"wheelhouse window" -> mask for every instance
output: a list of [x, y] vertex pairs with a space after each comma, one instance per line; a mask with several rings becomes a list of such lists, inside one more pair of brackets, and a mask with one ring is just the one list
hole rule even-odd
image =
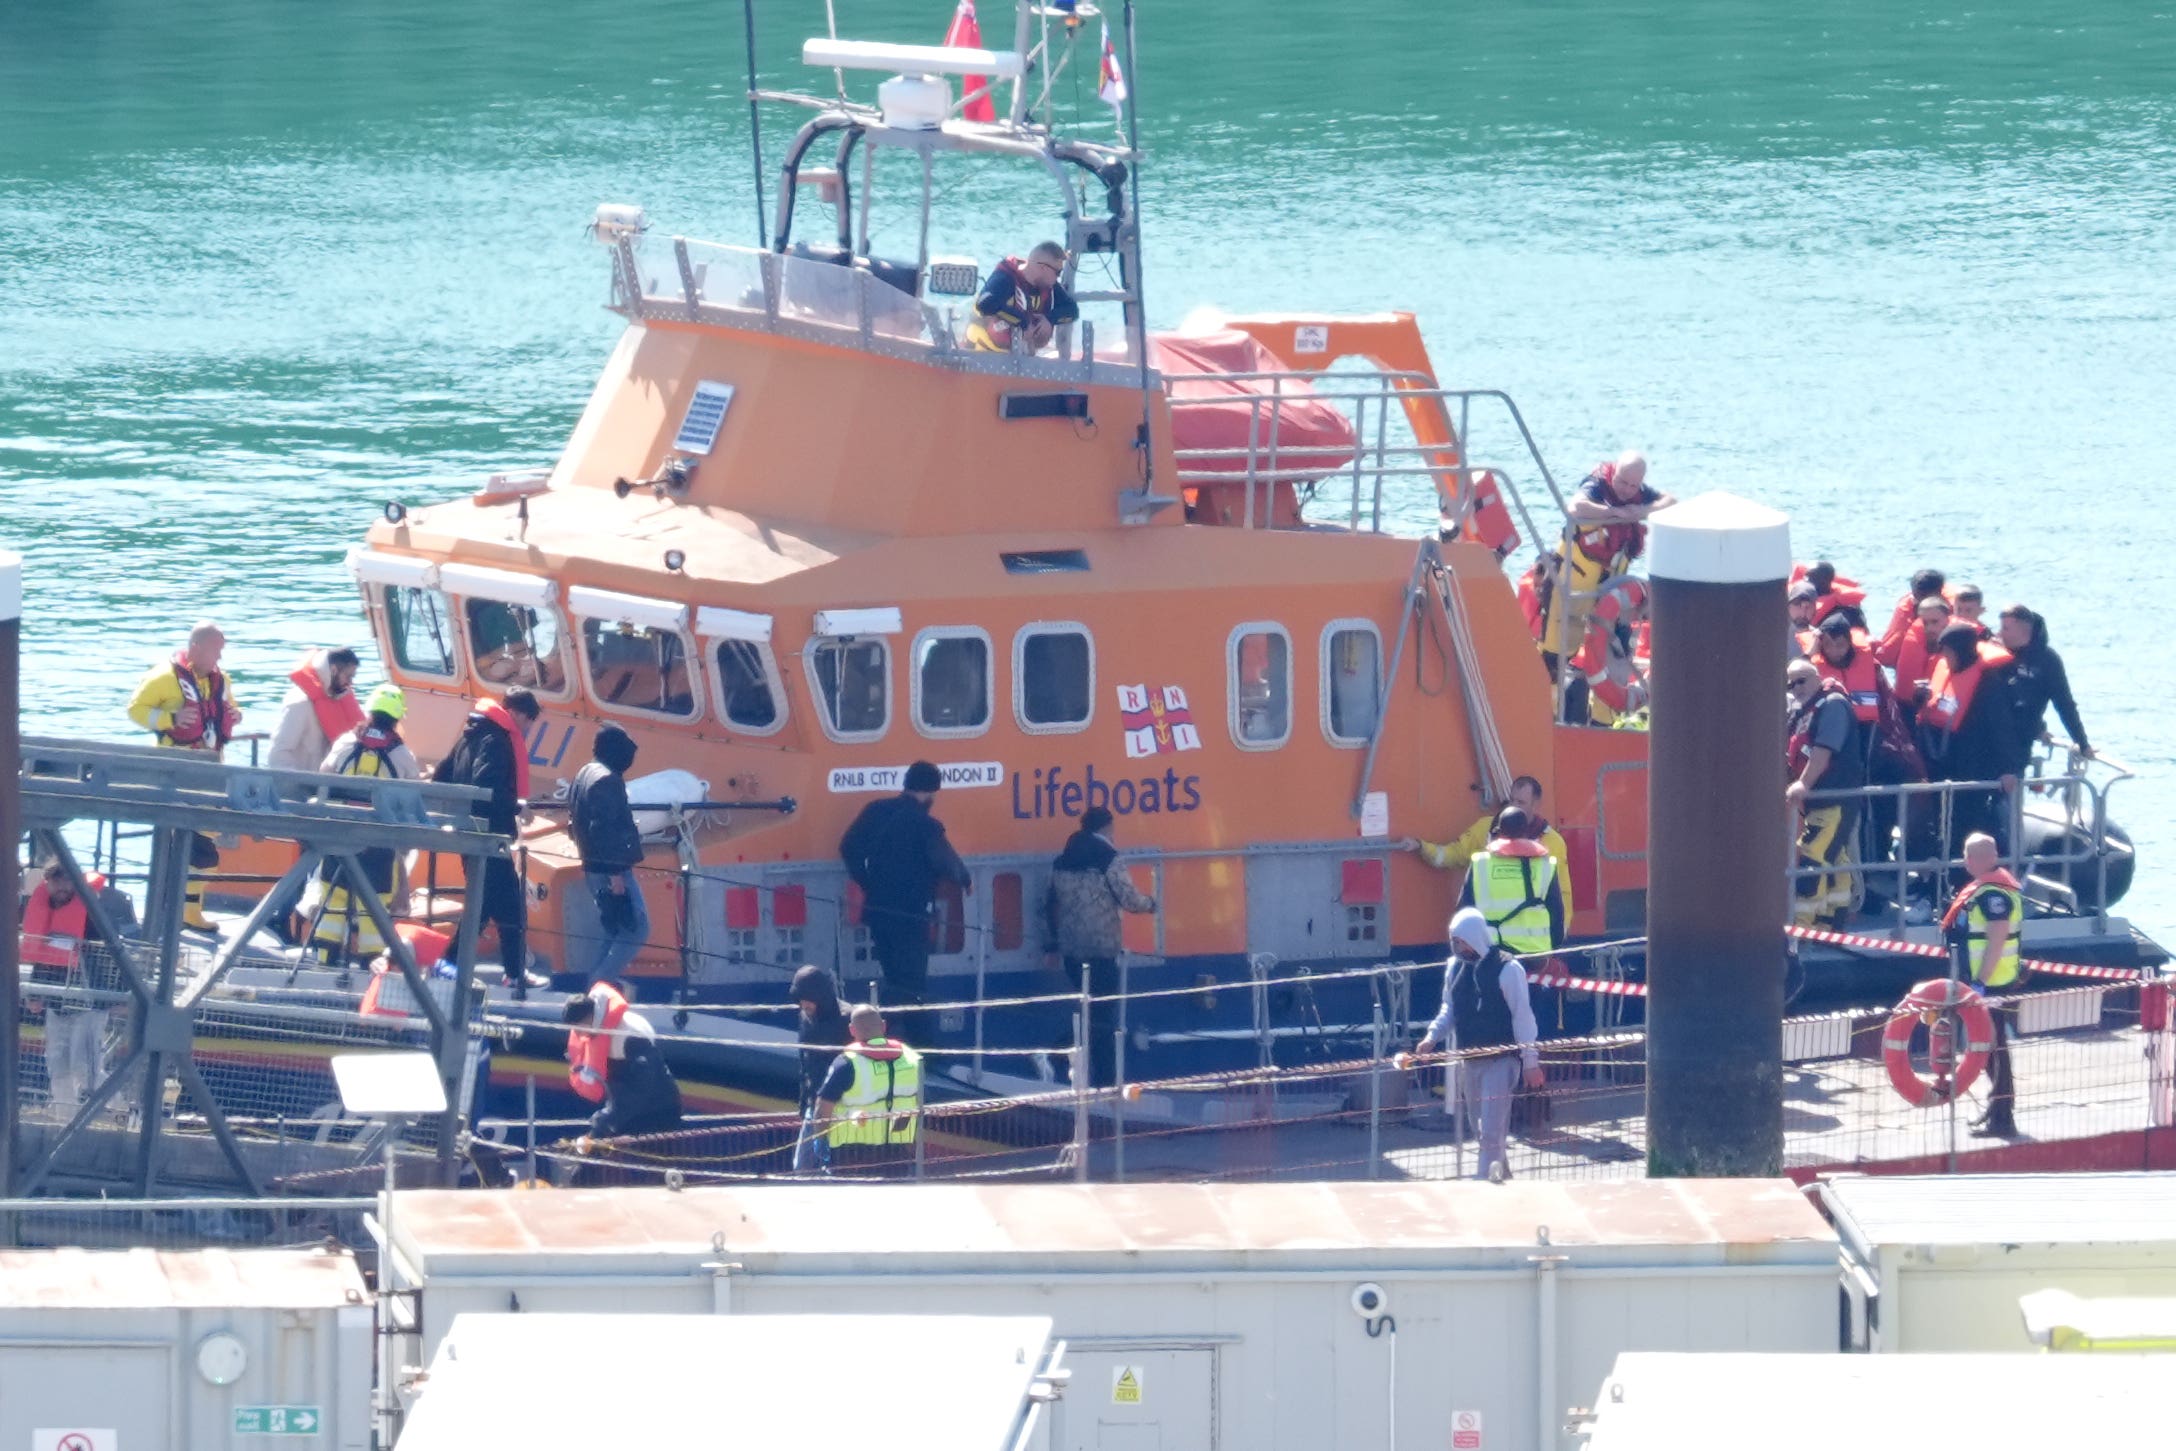
[[1382, 711], [1381, 637], [1373, 623], [1362, 620], [1333, 621], [1324, 631], [1322, 664], [1324, 733], [1333, 746], [1362, 747], [1373, 737]]
[[808, 666], [820, 719], [828, 736], [843, 742], [875, 740], [884, 734], [889, 724], [889, 647], [884, 638], [840, 636], [812, 639], [807, 649]]
[[979, 734], [987, 729], [990, 717], [990, 642], [982, 631], [967, 627], [946, 627], [923, 630], [914, 641], [914, 713], [917, 726], [927, 736], [962, 736]]
[[444, 679], [456, 674], [456, 640], [451, 601], [437, 589], [387, 584], [379, 592], [390, 654], [396, 666], [408, 674]]
[[753, 734], [770, 734], [782, 727], [784, 719], [784, 696], [775, 660], [768, 645], [758, 641], [726, 638], [715, 643], [714, 656], [720, 715], [729, 725]]
[[560, 622], [556, 610], [472, 597], [464, 601], [470, 649], [479, 681], [497, 687], [525, 686], [545, 695], [565, 697], [569, 686]]
[[1291, 734], [1291, 669], [1289, 636], [1282, 626], [1272, 623], [1252, 623], [1239, 626], [1230, 636], [1228, 690], [1233, 740], [1243, 749], [1272, 749], [1283, 745]]
[[1020, 727], [1032, 733], [1061, 733], [1084, 730], [1093, 715], [1094, 661], [1092, 638], [1086, 626], [1074, 622], [1027, 625], [1016, 636], [1014, 650], [1015, 708]]
[[687, 637], [677, 630], [586, 616], [581, 619], [583, 655], [587, 665], [590, 691], [599, 705], [613, 710], [685, 720], [697, 715], [697, 703]]

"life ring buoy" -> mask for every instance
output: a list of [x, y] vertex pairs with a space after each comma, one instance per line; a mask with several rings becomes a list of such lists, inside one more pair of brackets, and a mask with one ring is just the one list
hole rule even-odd
[[[1962, 1096], [1983, 1071], [1994, 1046], [1994, 1026], [1991, 1013], [1980, 993], [1970, 983], [1940, 979], [1917, 984], [1898, 1006], [1885, 1027], [1881, 1047], [1891, 1085], [1914, 1108], [1948, 1103]], [[1923, 1021], [1930, 1024], [1950, 1011], [1956, 1014], [1965, 1028], [1964, 1050], [1951, 1073], [1930, 1079], [1919, 1077], [1909, 1053], [1914, 1029]]]

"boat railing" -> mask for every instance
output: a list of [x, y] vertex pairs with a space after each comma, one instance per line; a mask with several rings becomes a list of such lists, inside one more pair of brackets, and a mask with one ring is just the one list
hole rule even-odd
[[[1919, 912], [1948, 902], [1947, 883], [1965, 870], [1963, 857], [1949, 852], [1959, 821], [1995, 823], [2004, 861], [2030, 896], [2049, 909], [2090, 920], [2095, 934], [2109, 930], [2111, 819], [2107, 798], [2131, 773], [2118, 764], [2072, 754], [2072, 767], [2057, 774], [2036, 768], [2021, 778], [2017, 790], [2005, 791], [2000, 781], [1941, 781], [1874, 784], [1848, 790], [1808, 792], [1807, 809], [1850, 802], [1858, 805], [1858, 822], [1846, 858], [1821, 874], [1848, 878], [1855, 901], [1876, 890], [1886, 904], [1877, 918], [1861, 918], [1866, 926], [1900, 932], [1915, 924], [1915, 888]], [[1620, 862], [1646, 861], [1647, 847], [1621, 848], [1612, 844], [1608, 791], [1597, 791], [1597, 850], [1604, 859]], [[1866, 855], [1874, 821], [1897, 827], [1895, 856], [1874, 861]], [[2058, 845], [2037, 850], [2025, 850], [2027, 820], [2053, 822]], [[2059, 817], [2026, 812], [2033, 799], [2061, 806]], [[2111, 771], [2107, 780], [2097, 780], [2078, 766], [2090, 761]], [[1785, 869], [1794, 885], [1810, 873], [1793, 859]], [[1619, 762], [1602, 768], [1603, 772], [1647, 769], [1644, 762]], [[1914, 855], [1915, 844], [1942, 843], [1934, 852]], [[2053, 763], [2044, 758], [2032, 764], [2040, 769]], [[1991, 813], [1987, 798], [1998, 798]]]
[[[1273, 527], [1272, 513], [1257, 501], [1277, 485], [1294, 485], [1307, 503], [1321, 504], [1334, 479], [1341, 508], [1324, 508], [1311, 522], [1340, 524], [1356, 532], [1384, 532], [1386, 507], [1393, 522], [1422, 501], [1399, 495], [1398, 484], [1424, 480], [1433, 494], [1442, 530], [1458, 529], [1492, 487], [1515, 514], [1527, 540], [1555, 539], [1562, 526], [1553, 519], [1545, 531], [1528, 507], [1520, 480], [1539, 485], [1562, 517], [1563, 497], [1516, 403], [1502, 390], [1440, 388], [1426, 374], [1396, 370], [1341, 370], [1164, 374], [1174, 396], [1187, 384], [1243, 384], [1255, 391], [1170, 399], [1175, 421], [1190, 411], [1227, 410], [1240, 403], [1248, 409], [1245, 442], [1174, 450], [1181, 486], [1245, 486], [1242, 527]], [[1292, 412], [1325, 404], [1335, 409], [1351, 429], [1352, 445], [1303, 442]], [[1498, 460], [1475, 451], [1475, 414], [1510, 424]]]
[[633, 319], [692, 322], [783, 335], [969, 370], [1035, 377], [1135, 384], [1139, 376], [1122, 355], [1096, 355], [1097, 337], [1091, 322], [1060, 329], [1052, 355], [979, 350], [967, 344], [961, 306], [939, 308], [918, 296], [922, 283], [915, 269], [866, 258], [808, 255], [641, 233], [614, 237], [612, 308]]

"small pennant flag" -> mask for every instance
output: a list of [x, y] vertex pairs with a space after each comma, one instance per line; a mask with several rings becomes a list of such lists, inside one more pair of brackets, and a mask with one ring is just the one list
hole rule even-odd
[[[960, 0], [942, 43], [947, 47], [981, 49], [982, 43], [974, 0]], [[995, 122], [995, 109], [989, 93], [990, 78], [970, 75], [962, 78], [963, 95], [968, 97], [962, 112], [964, 119], [979, 122]]]
[[1098, 90], [1098, 98], [1115, 108], [1122, 107], [1128, 96], [1127, 84], [1120, 67], [1110, 36], [1107, 21], [1102, 27], [1102, 46]]

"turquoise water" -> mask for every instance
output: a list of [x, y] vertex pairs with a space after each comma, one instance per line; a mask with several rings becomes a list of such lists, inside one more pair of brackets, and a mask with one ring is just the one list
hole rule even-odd
[[[1801, 16], [1759, 3], [1546, 0], [1489, 11], [1377, 0], [1334, 6], [1151, 1], [1140, 12], [1149, 296], [1160, 323], [1197, 308], [1415, 309], [1446, 381], [1511, 390], [1561, 473], [1636, 443], [1675, 493], [1727, 487], [1790, 510], [1801, 554], [1830, 556], [1887, 600], [1925, 562], [2047, 612], [2097, 742], [2147, 775], [2114, 798], [2151, 868], [2129, 907], [2149, 930], [2176, 929], [2176, 787], [2162, 641], [2176, 514], [2161, 505], [2176, 414], [2176, 8], [2166, 2], [1944, 6], [1838, 0]], [[555, 455], [613, 336], [603, 258], [580, 234], [598, 201], [639, 200], [669, 232], [753, 241], [738, 10], [725, 4], [380, 0], [370, 6], [80, 0], [0, 10], [0, 536], [28, 555], [27, 704], [33, 730], [117, 733], [127, 684], [198, 615], [228, 621], [235, 664], [259, 683], [282, 674], [300, 645], [359, 633], [340, 556], [387, 499], [425, 499]], [[961, 244], [982, 253], [1049, 230], [1038, 200], [978, 173], [957, 183]], [[935, 41], [949, 6], [840, 5], [846, 33]], [[823, 7], [765, 0], [766, 82], [808, 85], [790, 56]]]

